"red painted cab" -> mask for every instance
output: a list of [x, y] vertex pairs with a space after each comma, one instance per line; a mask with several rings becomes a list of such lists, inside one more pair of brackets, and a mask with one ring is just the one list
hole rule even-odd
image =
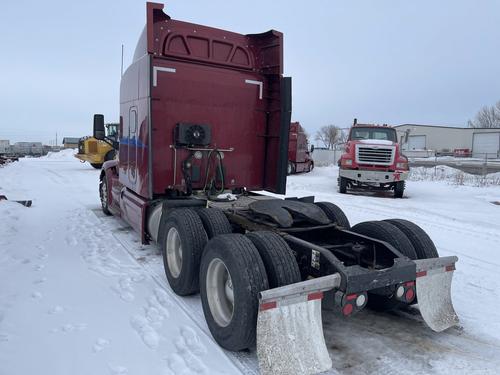
[[289, 174], [305, 172], [310, 172], [314, 167], [314, 162], [312, 158], [313, 147], [312, 145], [310, 150], [309, 147], [306, 133], [299, 122], [292, 122], [290, 125], [288, 155], [288, 162], [287, 173]]
[[163, 198], [173, 198], [201, 194], [212, 195], [223, 191], [236, 192], [256, 190], [265, 190], [284, 194], [286, 183], [288, 137], [291, 111], [291, 79], [283, 77], [283, 34], [273, 30], [260, 34], [245, 35], [172, 19], [164, 13], [162, 4], [147, 3], [147, 22], [136, 47], [132, 63], [123, 74], [120, 90], [120, 141], [118, 165], [105, 165], [103, 173], [108, 177], [110, 211], [121, 216], [140, 232], [144, 232], [144, 213], [138, 220], [136, 215], [146, 212], [149, 202]]

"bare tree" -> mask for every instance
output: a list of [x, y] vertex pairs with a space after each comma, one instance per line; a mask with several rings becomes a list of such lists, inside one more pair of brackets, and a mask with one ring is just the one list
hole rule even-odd
[[478, 112], [473, 120], [468, 120], [468, 126], [474, 128], [500, 128], [500, 101], [493, 106], [485, 106], [480, 110]]
[[315, 141], [320, 141], [323, 145], [329, 149], [333, 149], [334, 145], [338, 142], [342, 132], [340, 128], [332, 124], [324, 126], [316, 132], [315, 137]]
[[341, 132], [338, 140], [336, 144], [345, 144], [348, 140], [349, 133], [349, 129], [341, 129]]

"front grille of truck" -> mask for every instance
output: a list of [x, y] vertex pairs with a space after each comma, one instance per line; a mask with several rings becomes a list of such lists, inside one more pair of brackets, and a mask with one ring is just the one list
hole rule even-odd
[[387, 166], [392, 165], [394, 161], [394, 157], [395, 147], [386, 147], [363, 145], [358, 144], [356, 148], [356, 162], [359, 164], [386, 165]]

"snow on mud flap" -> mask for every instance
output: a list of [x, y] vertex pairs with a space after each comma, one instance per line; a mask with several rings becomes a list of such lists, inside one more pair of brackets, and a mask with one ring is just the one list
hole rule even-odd
[[333, 366], [324, 339], [321, 312], [321, 300], [324, 292], [339, 287], [341, 278], [339, 274], [326, 276], [297, 283], [260, 292], [259, 299], [259, 308], [257, 324], [257, 352], [261, 374], [313, 374], [325, 371]]
[[434, 331], [439, 332], [458, 324], [459, 320], [452, 303], [451, 296], [451, 287], [453, 272], [458, 258], [454, 256], [449, 257], [433, 258], [429, 259], [415, 260], [416, 265], [416, 285], [418, 305], [422, 316], [427, 325]]

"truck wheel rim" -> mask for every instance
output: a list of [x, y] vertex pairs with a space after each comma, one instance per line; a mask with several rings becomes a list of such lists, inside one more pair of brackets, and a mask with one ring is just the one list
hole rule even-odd
[[107, 185], [105, 181], [104, 179], [101, 185], [101, 203], [103, 208], [106, 208], [107, 206], [107, 200], [108, 196], [107, 191]]
[[229, 272], [226, 266], [222, 260], [218, 258], [214, 258], [210, 263], [207, 270], [207, 277], [206, 281], [207, 289], [207, 298], [212, 317], [219, 326], [224, 327], [228, 326], [232, 319], [234, 311], [234, 298], [232, 280]]
[[173, 227], [168, 231], [166, 244], [167, 260], [168, 267], [171, 274], [174, 278], [179, 277], [181, 271], [182, 265], [182, 246], [179, 234], [176, 228]]

